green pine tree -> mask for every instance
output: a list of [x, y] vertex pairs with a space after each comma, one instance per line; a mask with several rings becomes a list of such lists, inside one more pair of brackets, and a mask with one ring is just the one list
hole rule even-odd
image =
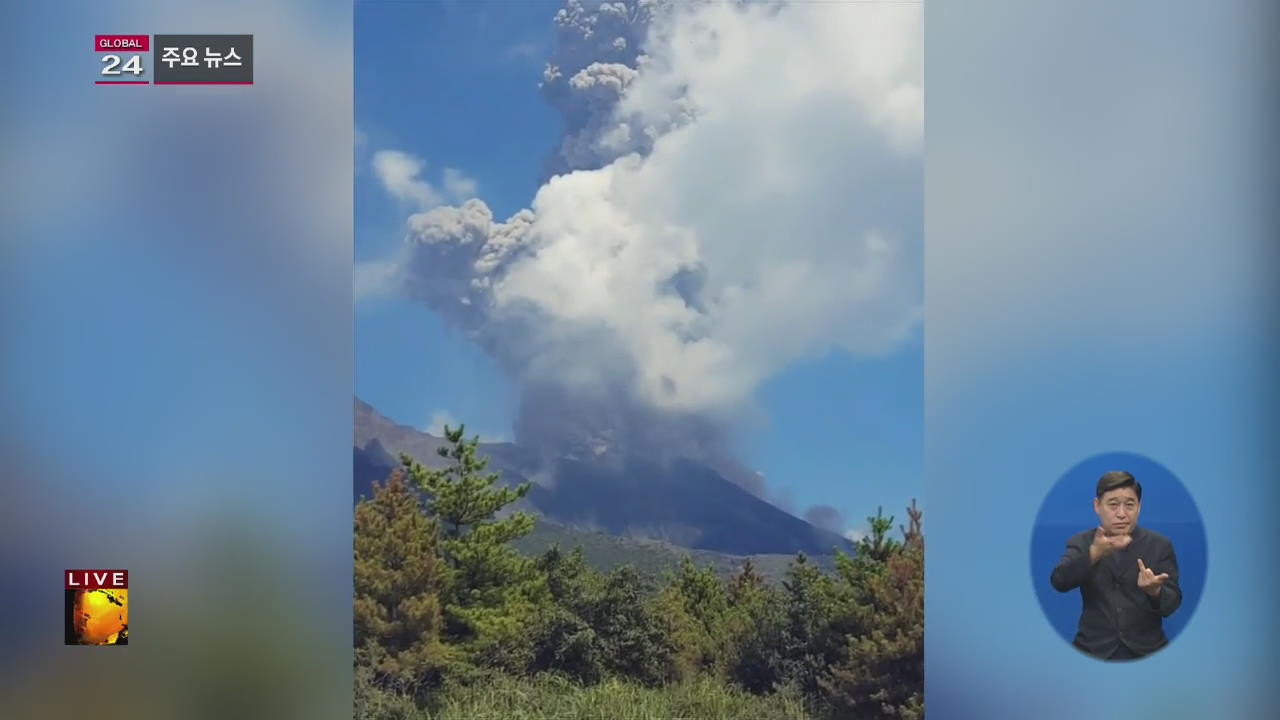
[[730, 640], [727, 656], [728, 675], [744, 689], [757, 694], [772, 692], [785, 682], [782, 650], [785, 644], [786, 621], [783, 598], [778, 588], [768, 585], [755, 568], [749, 557], [729, 583], [729, 597], [730, 607], [726, 623]]
[[608, 673], [650, 686], [661, 684], [668, 676], [674, 644], [649, 600], [649, 583], [631, 565], [622, 565], [605, 574], [592, 597], [585, 616], [599, 639], [604, 667]]
[[598, 682], [605, 672], [605, 662], [599, 636], [584, 616], [589, 615], [590, 602], [601, 582], [600, 573], [587, 566], [581, 545], [566, 554], [557, 544], [545, 551], [536, 561], [539, 571], [544, 574], [553, 605], [540, 616], [535, 630], [534, 653], [534, 670], [561, 674], [587, 684]]
[[354, 617], [357, 663], [370, 671], [377, 683], [412, 692], [436, 682], [449, 656], [441, 640], [443, 622], [441, 596], [444, 580], [444, 566], [439, 557], [438, 525], [423, 513], [419, 499], [404, 481], [403, 471], [395, 470], [384, 485], [374, 483], [372, 498], [363, 500], [356, 506], [354, 522]]
[[921, 514], [913, 502], [908, 511], [912, 527], [903, 529], [903, 544], [885, 542], [881, 533], [879, 547], [885, 548], [883, 557], [852, 559], [839, 555], [837, 562], [842, 598], [840, 615], [847, 625], [842, 656], [818, 679], [825, 702], [843, 716], [916, 720], [923, 717], [923, 660], [924, 618], [923, 537], [920, 528]]
[[532, 559], [521, 554], [509, 544], [533, 530], [534, 519], [525, 512], [507, 512], [509, 506], [529, 493], [529, 482], [513, 488], [499, 485], [500, 473], [486, 471], [488, 461], [477, 453], [479, 438], [465, 439], [463, 426], [453, 429], [446, 426], [444, 435], [448, 444], [437, 451], [448, 463], [441, 469], [429, 469], [405, 454], [400, 458], [414, 484], [425, 493], [428, 513], [439, 522], [442, 533], [441, 546], [449, 573], [445, 609], [445, 639], [461, 648], [472, 667], [514, 671], [526, 670], [533, 662], [533, 641], [530, 630], [541, 608], [549, 603], [545, 577], [538, 571]]
[[754, 562], [749, 558], [745, 558], [738, 572], [732, 578], [729, 588], [729, 597], [731, 604], [737, 605], [751, 597], [754, 592], [764, 586], [765, 582], [763, 576], [756, 570]]
[[689, 556], [684, 555], [670, 578], [659, 600], [662, 612], [672, 624], [672, 637], [676, 639], [676, 656], [681, 674], [719, 674], [728, 667], [727, 651], [730, 644], [729, 629], [726, 622], [729, 608], [729, 593], [726, 585], [711, 566], [698, 568]]
[[884, 518], [881, 506], [877, 511], [877, 515], [867, 518], [870, 530], [869, 535], [861, 539], [857, 545], [857, 555], [880, 562], [884, 561], [902, 545], [887, 535], [893, 528], [894, 516]]
[[652, 603], [650, 581], [630, 565], [622, 565], [605, 574], [587, 566], [581, 545], [567, 554], [554, 545], [537, 560], [538, 567], [545, 575], [554, 606], [544, 613], [537, 628], [536, 669], [556, 672], [589, 684], [610, 676], [648, 685], [660, 684], [669, 677], [674, 645], [665, 622]]
[[835, 626], [837, 618], [837, 593], [833, 579], [810, 561], [804, 553], [798, 553], [796, 558], [789, 564], [782, 585], [784, 604], [784, 623], [783, 644], [781, 650], [784, 682], [794, 685], [807, 694], [817, 694], [819, 677], [837, 656], [843, 640]]

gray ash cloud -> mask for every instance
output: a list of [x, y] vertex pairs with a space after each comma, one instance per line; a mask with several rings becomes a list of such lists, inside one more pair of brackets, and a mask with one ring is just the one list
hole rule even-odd
[[[754, 389], [796, 360], [836, 350], [867, 356], [890, 351], [919, 328], [921, 304], [920, 30], [918, 8], [736, 6], [635, 0], [597, 5], [570, 0], [555, 18], [557, 39], [542, 80], [541, 93], [563, 118], [563, 133], [550, 147], [542, 185], [528, 208], [502, 220], [481, 199], [424, 208], [407, 219], [405, 244], [396, 256], [357, 271], [433, 309], [493, 356], [522, 388], [513, 430], [521, 445], [578, 457], [637, 454], [656, 459], [688, 457], [705, 463], [761, 497], [769, 497], [762, 478], [735, 459], [729, 438], [745, 416], [752, 415]], [[399, 193], [420, 192], [414, 178], [398, 176]]]

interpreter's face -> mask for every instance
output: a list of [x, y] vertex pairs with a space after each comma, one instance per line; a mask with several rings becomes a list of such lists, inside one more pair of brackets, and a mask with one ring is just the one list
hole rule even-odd
[[1125, 487], [1106, 492], [1101, 498], [1094, 498], [1094, 508], [1099, 518], [1101, 526], [1106, 535], [1124, 535], [1131, 534], [1136, 525], [1141, 506], [1135, 490], [1131, 487]]

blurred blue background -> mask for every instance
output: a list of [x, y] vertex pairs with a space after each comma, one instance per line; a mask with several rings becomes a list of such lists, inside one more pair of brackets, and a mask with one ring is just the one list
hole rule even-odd
[[[1271, 568], [1278, 539], [1280, 398], [1277, 368], [1280, 230], [1277, 220], [1277, 3], [1249, 0], [1227, 3], [936, 1], [926, 10], [926, 356], [925, 365], [926, 703], [929, 718], [1274, 718], [1277, 702], [1277, 579]], [[1101, 663], [1071, 648], [1045, 618], [1028, 572], [1028, 544], [1048, 488], [1081, 459], [1119, 450], [1152, 458], [1178, 475], [1203, 518], [1212, 572], [1193, 616], [1169, 648], [1139, 663]]]
[[[8, 621], [0, 697], [3, 717], [208, 718], [351, 717], [351, 588], [352, 202], [353, 142], [351, 5], [347, 2], [69, 2], [0, 4], [0, 24], [12, 31], [0, 50], [8, 81], [2, 128], [4, 192], [0, 194], [0, 362], [5, 376], [0, 438], [2, 575]], [[102, 63], [92, 50], [94, 34], [252, 33], [256, 83], [251, 86], [94, 86]], [[130, 570], [131, 643], [123, 649], [64, 647], [58, 637], [60, 573], [73, 566]]]
[[1139, 526], [1165, 535], [1173, 543], [1179, 571], [1179, 584], [1183, 597], [1182, 604], [1174, 614], [1163, 620], [1164, 632], [1172, 644], [1191, 618], [1207, 581], [1205, 531], [1194, 500], [1172, 472], [1148, 458], [1130, 453], [1105, 453], [1080, 462], [1065, 473], [1050, 489], [1037, 515], [1031, 538], [1031, 578], [1037, 597], [1048, 620], [1067, 643], [1075, 638], [1081, 607], [1079, 590], [1059, 594], [1050, 584], [1049, 577], [1064, 553], [1067, 539], [1078, 532], [1098, 525], [1098, 518], [1091, 507], [1098, 479], [1110, 470], [1125, 470], [1132, 474], [1143, 489]]

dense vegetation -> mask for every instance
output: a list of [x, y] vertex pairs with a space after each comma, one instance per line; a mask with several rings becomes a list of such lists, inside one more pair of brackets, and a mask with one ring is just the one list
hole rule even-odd
[[355, 577], [356, 719], [397, 718], [921, 718], [923, 714], [923, 538], [914, 502], [901, 541], [892, 538], [893, 518], [877, 513], [853, 557], [837, 553], [834, 572], [826, 572], [801, 554], [790, 562], [780, 583], [770, 583], [748, 559], [729, 579], [686, 558], [660, 578], [625, 565], [603, 572], [588, 565], [581, 547], [566, 551], [556, 546], [534, 557], [520, 552], [514, 543], [534, 530], [534, 518], [507, 507], [528, 492], [528, 486], [502, 487], [460, 429], [446, 429], [446, 468], [428, 469], [410, 457], [355, 510]]
[[[563, 549], [581, 547], [586, 562], [593, 568], [606, 572], [623, 565], [631, 565], [642, 574], [663, 578], [668, 571], [676, 571], [686, 555], [699, 567], [712, 567], [718, 576], [726, 580], [740, 572], [743, 562], [749, 559], [757, 571], [771, 584], [779, 584], [796, 555], [768, 554], [741, 556], [700, 549], [681, 547], [667, 542], [637, 537], [622, 537], [595, 530], [565, 526], [537, 516], [533, 532], [514, 541], [513, 546], [527, 555], [540, 555], [557, 544]], [[834, 570], [834, 554], [822, 556], [809, 556], [809, 561], [828, 571]]]

